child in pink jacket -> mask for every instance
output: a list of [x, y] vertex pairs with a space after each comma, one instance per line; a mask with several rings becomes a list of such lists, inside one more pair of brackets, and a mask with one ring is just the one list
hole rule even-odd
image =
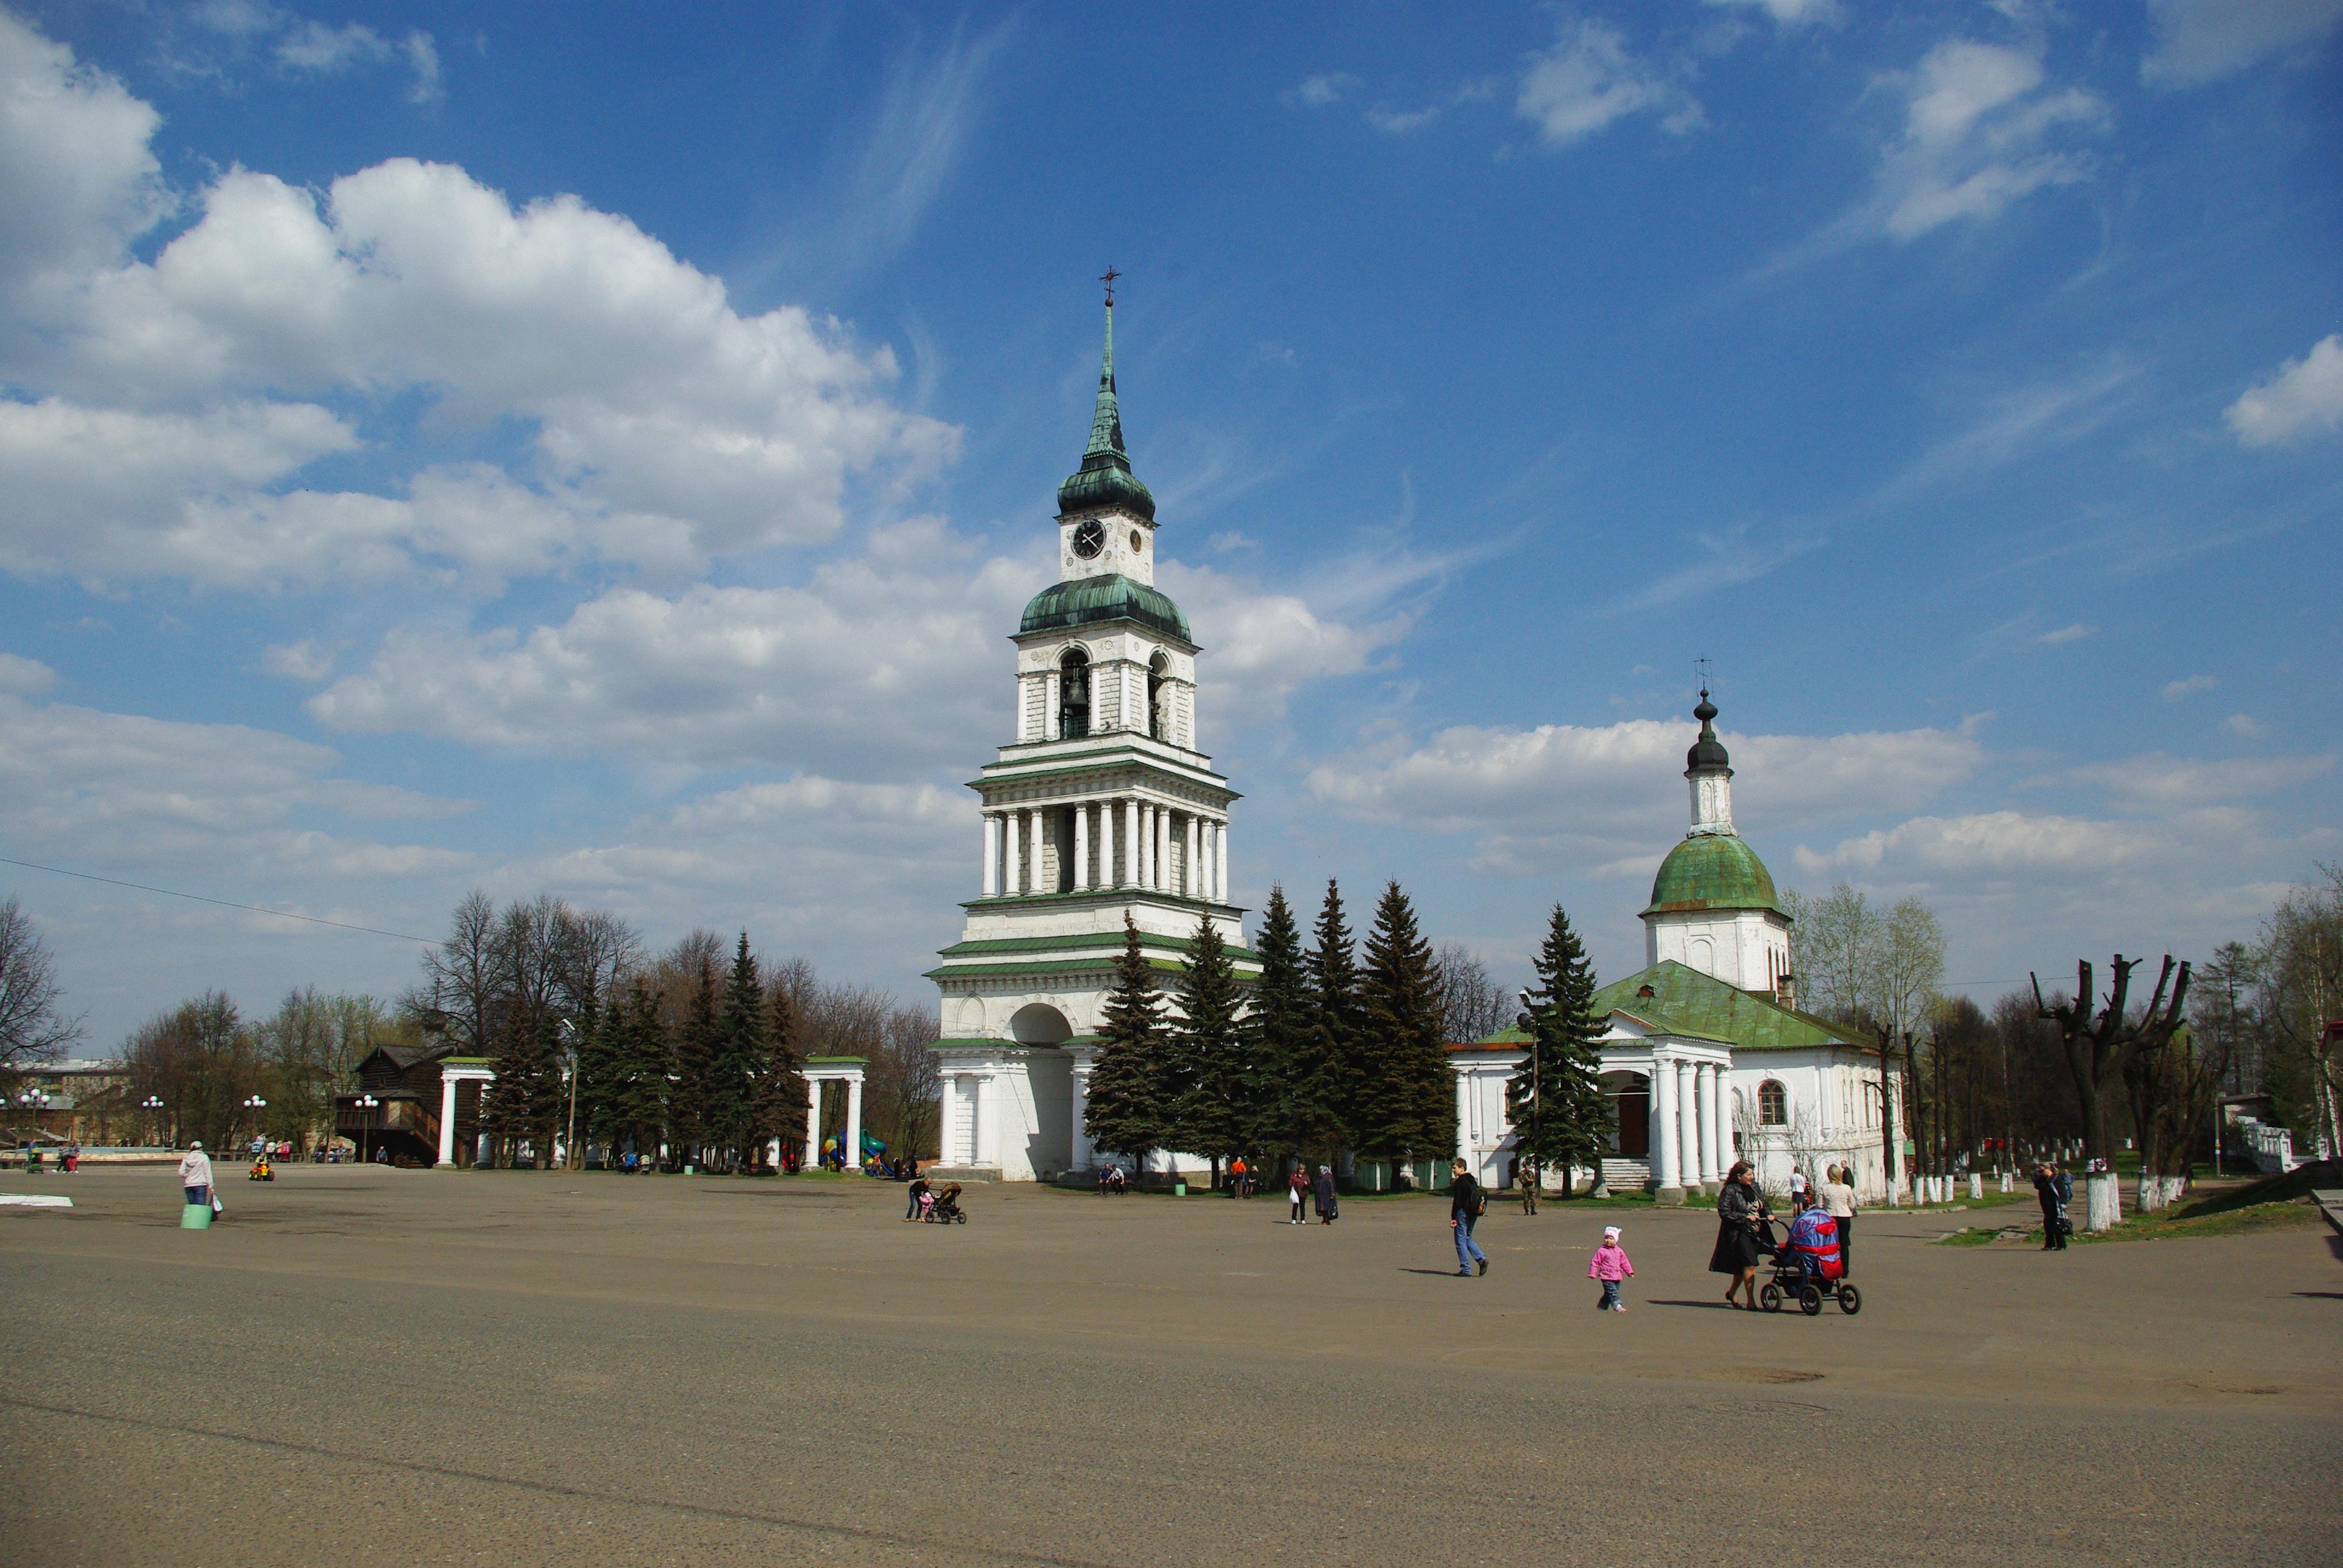
[[1619, 1242], [1620, 1228], [1605, 1227], [1602, 1243], [1594, 1251], [1589, 1267], [1589, 1277], [1602, 1282], [1603, 1294], [1596, 1310], [1624, 1312], [1625, 1308], [1620, 1299], [1620, 1282], [1634, 1275], [1634, 1266]]

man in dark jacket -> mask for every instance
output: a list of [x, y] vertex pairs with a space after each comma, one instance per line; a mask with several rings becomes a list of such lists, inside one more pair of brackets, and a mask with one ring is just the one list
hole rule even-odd
[[2043, 1213], [2045, 1234], [2044, 1250], [2065, 1250], [2067, 1245], [2063, 1211], [2064, 1202], [2057, 1172], [2047, 1163], [2038, 1166], [2033, 1183]]
[[1452, 1162], [1452, 1199], [1451, 1223], [1456, 1248], [1459, 1276], [1486, 1275], [1489, 1261], [1473, 1237], [1473, 1229], [1484, 1205], [1479, 1184], [1468, 1171], [1466, 1161], [1460, 1157]]

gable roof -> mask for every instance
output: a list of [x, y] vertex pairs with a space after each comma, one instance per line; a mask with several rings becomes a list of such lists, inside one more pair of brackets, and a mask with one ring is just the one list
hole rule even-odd
[[387, 1044], [377, 1047], [357, 1064], [356, 1070], [363, 1075], [378, 1058], [395, 1072], [403, 1074], [417, 1066], [434, 1061], [449, 1055], [451, 1048], [446, 1044], [427, 1045]]
[[[1599, 989], [1592, 1000], [1597, 1016], [1624, 1015], [1659, 1034], [1722, 1042], [1739, 1051], [1831, 1048], [1869, 1050], [1852, 1032], [1820, 1018], [1784, 1007], [1765, 997], [1740, 990], [1671, 959]], [[1488, 1048], [1527, 1044], [1527, 1032], [1509, 1026], [1477, 1044]], [[1648, 986], [1652, 996], [1639, 994]]]

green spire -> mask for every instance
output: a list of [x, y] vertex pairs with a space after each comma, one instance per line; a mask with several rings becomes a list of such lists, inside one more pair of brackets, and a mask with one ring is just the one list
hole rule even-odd
[[1059, 495], [1061, 512], [1121, 508], [1151, 522], [1154, 516], [1154, 498], [1132, 473], [1121, 430], [1112, 356], [1112, 299], [1111, 292], [1106, 304], [1105, 343], [1091, 436], [1080, 469], [1061, 486]]
[[1105, 307], [1105, 338], [1101, 369], [1090, 441], [1084, 456], [1084, 467], [1096, 467], [1092, 459], [1103, 457], [1120, 459], [1126, 471], [1129, 466], [1121, 428], [1112, 357], [1112, 307], [1111, 300]]

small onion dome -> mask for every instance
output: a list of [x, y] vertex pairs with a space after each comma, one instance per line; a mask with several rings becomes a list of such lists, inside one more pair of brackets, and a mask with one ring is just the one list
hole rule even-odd
[[1782, 913], [1773, 879], [1760, 859], [1744, 839], [1728, 832], [1687, 837], [1667, 854], [1655, 878], [1651, 900], [1644, 915], [1705, 910], [1761, 910]]
[[1061, 581], [1035, 597], [1022, 613], [1021, 634], [1119, 619], [1133, 620], [1193, 645], [1188, 620], [1176, 605], [1163, 592], [1119, 573]]
[[1687, 770], [1730, 769], [1727, 750], [1717, 739], [1711, 723], [1719, 711], [1710, 701], [1708, 692], [1704, 688], [1694, 715], [1701, 723], [1700, 737], [1687, 753]]

